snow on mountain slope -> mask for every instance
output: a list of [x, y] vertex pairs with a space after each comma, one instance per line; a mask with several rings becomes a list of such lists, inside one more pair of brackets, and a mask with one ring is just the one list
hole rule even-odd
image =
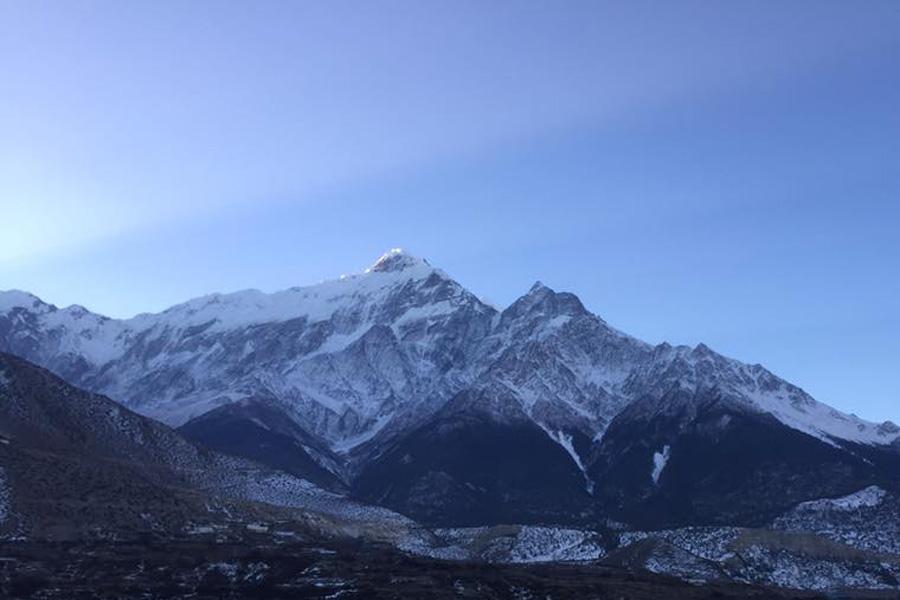
[[650, 345], [619, 332], [585, 309], [575, 295], [555, 292], [540, 283], [502, 312], [484, 303], [443, 272], [401, 250], [391, 250], [364, 272], [313, 285], [269, 294], [254, 290], [200, 297], [160, 312], [116, 321], [75, 306], [59, 309], [25, 292], [0, 292], [0, 348], [44, 365], [75, 384], [111, 396], [137, 411], [176, 426], [222, 405], [251, 398], [277, 402], [305, 429], [336, 451], [351, 452], [400, 433], [429, 416], [461, 390], [503, 387], [519, 402], [526, 414], [571, 454], [576, 464], [585, 457], [587, 445], [601, 438], [612, 419], [637, 399], [665, 397], [672, 389], [715, 389], [730, 402], [747, 410], [770, 414], [787, 425], [831, 444], [843, 441], [882, 446], [900, 439], [900, 429], [890, 423], [875, 425], [818, 403], [807, 394], [760, 367], [725, 358], [701, 344], [695, 348]]
[[[396, 288], [415, 281], [424, 281], [433, 275], [444, 276], [423, 260], [410, 257], [396, 248], [385, 255], [363, 273], [348, 275], [312, 286], [298, 287], [269, 294], [254, 290], [246, 290], [229, 294], [210, 294], [170, 308], [158, 315], [141, 315], [128, 321], [129, 325], [138, 330], [161, 325], [176, 328], [203, 326], [213, 331], [231, 329], [260, 323], [281, 322], [302, 317], [311, 322], [328, 320], [336, 313], [357, 310], [362, 313], [359, 325], [373, 324], [379, 321], [379, 310], [389, 303]], [[438, 316], [451, 311], [453, 307], [452, 297], [448, 297], [427, 306], [425, 312], [420, 305], [407, 308], [419, 308], [422, 316]], [[413, 320], [418, 314], [405, 315], [403, 311], [406, 320]]]
[[79, 385], [109, 394], [135, 410], [177, 425], [218, 406], [245, 398], [275, 398], [292, 410], [305, 428], [336, 445], [365, 441], [406, 404], [423, 397], [442, 399], [463, 380], [467, 348], [488, 329], [494, 311], [435, 268], [402, 252], [392, 251], [363, 273], [316, 285], [269, 294], [253, 291], [199, 298], [158, 313], [120, 321], [68, 309], [59, 309], [19, 292], [3, 293], [5, 313], [0, 315], [0, 347], [45, 365]]
[[664, 343], [654, 348], [653, 358], [645, 362], [634, 371], [629, 382], [632, 392], [640, 396], [662, 397], [670, 390], [714, 390], [725, 399], [752, 412], [770, 414], [786, 425], [833, 445], [839, 440], [872, 445], [888, 445], [900, 438], [900, 428], [890, 422], [875, 424], [841, 412], [817, 401], [800, 388], [781, 379], [759, 365], [748, 365], [714, 352], [703, 343], [693, 348], [685, 346], [673, 347]]
[[652, 347], [611, 328], [603, 320], [587, 311], [575, 295], [558, 293], [537, 282], [529, 292], [500, 314], [497, 323], [483, 343], [478, 363], [484, 367], [474, 385], [482, 387], [500, 383], [518, 398], [525, 412], [562, 445], [566, 435], [577, 431], [589, 439], [593, 439], [630, 400], [625, 385], [631, 372], [650, 356]]

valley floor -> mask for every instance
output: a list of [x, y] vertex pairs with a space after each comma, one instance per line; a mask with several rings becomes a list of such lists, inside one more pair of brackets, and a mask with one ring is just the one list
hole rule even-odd
[[[625, 599], [634, 600], [722, 598], [819, 598], [814, 593], [727, 584], [694, 586], [672, 578], [647, 574], [635, 575], [624, 570], [585, 564], [498, 565], [438, 561], [411, 557], [379, 546], [348, 544], [259, 544], [181, 541], [137, 543], [39, 543], [21, 542], [0, 544], [0, 598], [80, 599], [173, 598], [217, 599], [342, 598], [346, 599], [407, 598], [566, 599], [570, 598]], [[891, 596], [858, 594], [857, 598], [887, 598]]]

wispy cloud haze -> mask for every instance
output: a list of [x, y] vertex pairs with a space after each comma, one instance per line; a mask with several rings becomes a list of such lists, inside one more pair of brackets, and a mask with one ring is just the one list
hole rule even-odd
[[884, 50], [897, 41], [898, 20], [891, 4], [868, 3], [865, 10], [851, 10], [840, 4], [679, 3], [572, 3], [560, 8], [546, 3], [341, 3], [317, 4], [273, 3], [253, 7], [202, 2], [133, 4], [81, 2], [50, 5], [7, 3], [3, 9], [0, 54], [5, 86], [0, 108], [4, 126], [0, 196], [22, 206], [7, 217], [17, 233], [5, 237], [0, 256], [22, 258], [141, 226], [153, 227], [250, 202], [259, 204], [288, 195], [300, 201], [323, 186], [354, 185], [368, 177], [504, 148], [550, 132], [631, 119], [676, 103], [699, 101], [729, 93], [750, 93], [857, 56]]

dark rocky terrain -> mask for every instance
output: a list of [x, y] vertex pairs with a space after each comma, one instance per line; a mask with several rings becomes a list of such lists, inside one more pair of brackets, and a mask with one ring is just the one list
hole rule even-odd
[[[844, 496], [872, 484], [895, 490], [900, 486], [900, 459], [892, 448], [845, 444], [829, 444], [780, 423], [770, 415], [737, 410], [722, 399], [716, 389], [693, 392], [677, 391], [656, 400], [634, 403], [615, 418], [605, 434], [603, 444], [595, 448], [589, 471], [593, 478], [604, 483], [595, 487], [595, 496], [602, 499], [614, 517], [641, 527], [669, 527], [687, 524], [760, 526], [807, 499]], [[645, 471], [651, 455], [665, 448], [668, 456], [656, 480], [647, 477]]]
[[685, 600], [721, 598], [794, 599], [822, 597], [815, 594], [723, 583], [697, 587], [668, 576], [636, 575], [620, 568], [589, 565], [545, 564], [527, 567], [478, 563], [441, 562], [402, 555], [390, 549], [356, 544], [272, 544], [259, 540], [254, 543], [210, 543], [205, 541], [132, 544], [0, 544], [0, 595], [7, 598], [78, 599], [173, 598], [226, 599], [349, 598], [353, 599], [464, 598], [516, 600], [524, 599]]
[[315, 437], [310, 435], [296, 424], [279, 406], [268, 400], [248, 400], [222, 406], [186, 423], [177, 430], [184, 437], [210, 449], [246, 458], [310, 481], [323, 488], [335, 491], [346, 491], [347, 487], [340, 474], [341, 459], [335, 455]]
[[584, 523], [597, 521], [597, 508], [586, 488], [584, 477], [567, 452], [550, 438], [512, 403], [503, 411], [485, 409], [478, 404], [488, 392], [464, 392], [451, 401], [431, 420], [386, 448], [379, 458], [369, 465], [353, 483], [353, 495], [366, 501], [392, 507], [433, 526], [466, 526], [508, 523]]
[[401, 538], [412, 544], [421, 543], [418, 524], [384, 509], [360, 505], [295, 477], [246, 460], [219, 454], [190, 442], [167, 426], [136, 414], [102, 396], [77, 389], [50, 373], [17, 357], [0, 353], [0, 539], [63, 540], [104, 539], [110, 540], [133, 539], [150, 535], [167, 537], [219, 527], [233, 528], [233, 523], [290, 522], [288, 529], [332, 535], [361, 535], [398, 542]]

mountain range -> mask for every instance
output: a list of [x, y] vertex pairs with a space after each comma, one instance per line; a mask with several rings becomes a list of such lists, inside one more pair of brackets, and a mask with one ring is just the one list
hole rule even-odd
[[[537, 284], [504, 310], [492, 306], [422, 259], [394, 249], [361, 273], [268, 295], [254, 290], [201, 297], [160, 312], [118, 321], [75, 306], [59, 308], [23, 291], [0, 292], [0, 544], [30, 541], [163, 539], [201, 549], [212, 543], [280, 547], [287, 539], [305, 557], [313, 546], [348, 537], [433, 559], [515, 562], [589, 561], [604, 568], [652, 571], [694, 581], [725, 581], [826, 590], [841, 587], [900, 590], [900, 429], [890, 422], [874, 424], [830, 408], [762, 367], [727, 358], [704, 346], [650, 345], [619, 331], [586, 309], [576, 296]], [[316, 589], [323, 583], [310, 575], [301, 584]], [[250, 558], [240, 569], [258, 569]]]
[[494, 308], [427, 261], [393, 249], [361, 273], [269, 294], [253, 290], [200, 297], [160, 312], [118, 321], [75, 306], [59, 308], [23, 291], [0, 292], [0, 349], [41, 365], [78, 387], [108, 396], [133, 411], [177, 428], [185, 437], [219, 452], [249, 459], [367, 503], [388, 507], [432, 526], [472, 526], [512, 523], [591, 524], [608, 517], [643, 527], [725, 524], [758, 525], [804, 501], [848, 494], [874, 484], [893, 490], [900, 479], [900, 428], [889, 422], [876, 425], [826, 406], [759, 365], [748, 365], [723, 356], [704, 346], [650, 345], [619, 331], [586, 309], [575, 294], [554, 291], [539, 282], [504, 310]]

